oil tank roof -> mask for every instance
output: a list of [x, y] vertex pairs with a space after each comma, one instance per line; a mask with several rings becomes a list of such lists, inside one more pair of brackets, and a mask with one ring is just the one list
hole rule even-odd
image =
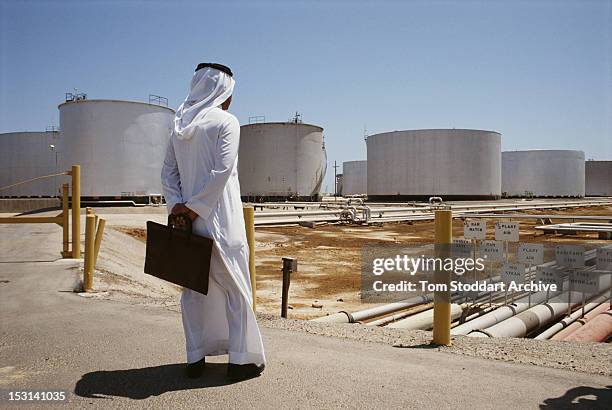
[[454, 128], [434, 128], [430, 129], [415, 129], [397, 130], [372, 134], [370, 136], [393, 133], [412, 132], [420, 132], [441, 131], [454, 131], [486, 133], [495, 133], [501, 135], [501, 133], [497, 131], [491, 130], [474, 129]]
[[50, 131], [46, 131], [42, 130], [44, 131], [17, 131], [2, 133], [0, 133], [0, 137], [7, 137], [15, 135], [24, 134], [36, 134], [40, 135], [50, 133], [59, 133], [59, 130]]
[[160, 108], [168, 110], [175, 114], [175, 110], [169, 107], [164, 106], [155, 104], [151, 104], [146, 102], [129, 100], [100, 99], [85, 99], [87, 100], [71, 101], [67, 101], [62, 103], [58, 105], [58, 109], [64, 105], [73, 104], [78, 104], [97, 103], [101, 102], [108, 103], [122, 103], [137, 104]]
[[521, 153], [540, 152], [542, 153], [547, 152], [568, 152], [581, 153], [585, 153], [581, 150], [574, 150], [554, 149], [532, 149], [528, 150], [509, 150], [501, 152], [503, 153]]
[[285, 122], [265, 122], [263, 123], [257, 123], [240, 125], [243, 127], [259, 126], [278, 125], [296, 125], [309, 127], [313, 127], [323, 132], [323, 128], [319, 126], [312, 124], [305, 123]]

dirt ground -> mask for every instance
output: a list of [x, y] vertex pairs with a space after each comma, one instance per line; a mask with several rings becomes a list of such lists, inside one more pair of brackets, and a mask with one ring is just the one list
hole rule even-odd
[[[257, 302], [259, 311], [275, 314], [280, 312], [282, 284], [282, 257], [292, 257], [298, 259], [298, 271], [292, 274], [289, 301], [289, 317], [300, 319], [309, 319], [343, 310], [354, 311], [368, 307], [360, 299], [361, 248], [367, 244], [379, 244], [434, 243], [433, 221], [387, 223], [382, 226], [363, 226], [330, 224], [320, 225], [313, 229], [299, 226], [256, 227]], [[597, 234], [582, 233], [578, 235], [546, 235], [534, 229], [539, 221], [532, 219], [513, 219], [521, 222], [521, 242], [600, 244], [611, 243], [597, 238]], [[524, 213], [537, 214], [608, 215], [612, 216], [612, 206], [559, 210], [527, 211]], [[145, 242], [147, 232], [143, 229], [115, 227]], [[453, 236], [458, 238], [463, 236], [463, 222], [456, 218], [453, 228]], [[486, 239], [494, 239], [494, 220], [487, 220], [488, 233]]]

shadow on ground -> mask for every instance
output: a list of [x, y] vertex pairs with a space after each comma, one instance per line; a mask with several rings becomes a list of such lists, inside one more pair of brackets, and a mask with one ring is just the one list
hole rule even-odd
[[547, 399], [540, 405], [540, 409], [568, 409], [577, 410], [586, 409], [590, 410], [599, 409], [610, 409], [612, 405], [612, 385], [600, 388], [585, 386], [576, 387], [569, 390], [562, 396], [554, 398]]
[[116, 396], [134, 399], [145, 399], [152, 396], [157, 396], [167, 392], [221, 386], [232, 384], [226, 377], [227, 364], [217, 363], [206, 363], [206, 369], [204, 375], [197, 379], [190, 379], [185, 376], [185, 364], [172, 364], [134, 369], [106, 371], [98, 371], [84, 374], [76, 384], [74, 392], [78, 396], [90, 398], [105, 398], [105, 396]]

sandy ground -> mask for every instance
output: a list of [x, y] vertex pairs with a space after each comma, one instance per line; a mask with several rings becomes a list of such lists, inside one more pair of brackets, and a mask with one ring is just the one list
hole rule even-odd
[[[298, 319], [309, 319], [344, 310], [354, 311], [370, 307], [360, 300], [360, 272], [361, 249], [365, 244], [422, 243], [434, 243], [433, 221], [388, 223], [380, 226], [362, 226], [331, 224], [318, 225], [315, 229], [300, 226], [256, 227], [257, 310], [272, 314], [279, 314], [282, 284], [282, 257], [292, 257], [298, 259], [298, 271], [292, 275], [289, 300], [290, 308], [289, 316]], [[561, 235], [545, 235], [533, 228], [539, 224], [536, 219], [521, 220], [521, 242], [609, 244], [610, 241], [598, 240], [597, 234]], [[612, 215], [612, 206], [560, 210], [524, 211], [531, 214]], [[132, 236], [143, 242], [147, 239], [145, 229], [125, 226], [119, 222], [112, 229]], [[453, 229], [454, 237], [463, 237], [463, 222], [456, 218]], [[487, 239], [494, 239], [493, 226], [496, 220], [487, 220], [488, 232]]]

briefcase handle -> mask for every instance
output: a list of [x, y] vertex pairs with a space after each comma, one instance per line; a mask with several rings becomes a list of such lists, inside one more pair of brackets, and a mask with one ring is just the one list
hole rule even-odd
[[170, 214], [168, 217], [168, 226], [188, 233], [192, 233], [192, 222], [187, 214], [177, 214], [179, 215]]

